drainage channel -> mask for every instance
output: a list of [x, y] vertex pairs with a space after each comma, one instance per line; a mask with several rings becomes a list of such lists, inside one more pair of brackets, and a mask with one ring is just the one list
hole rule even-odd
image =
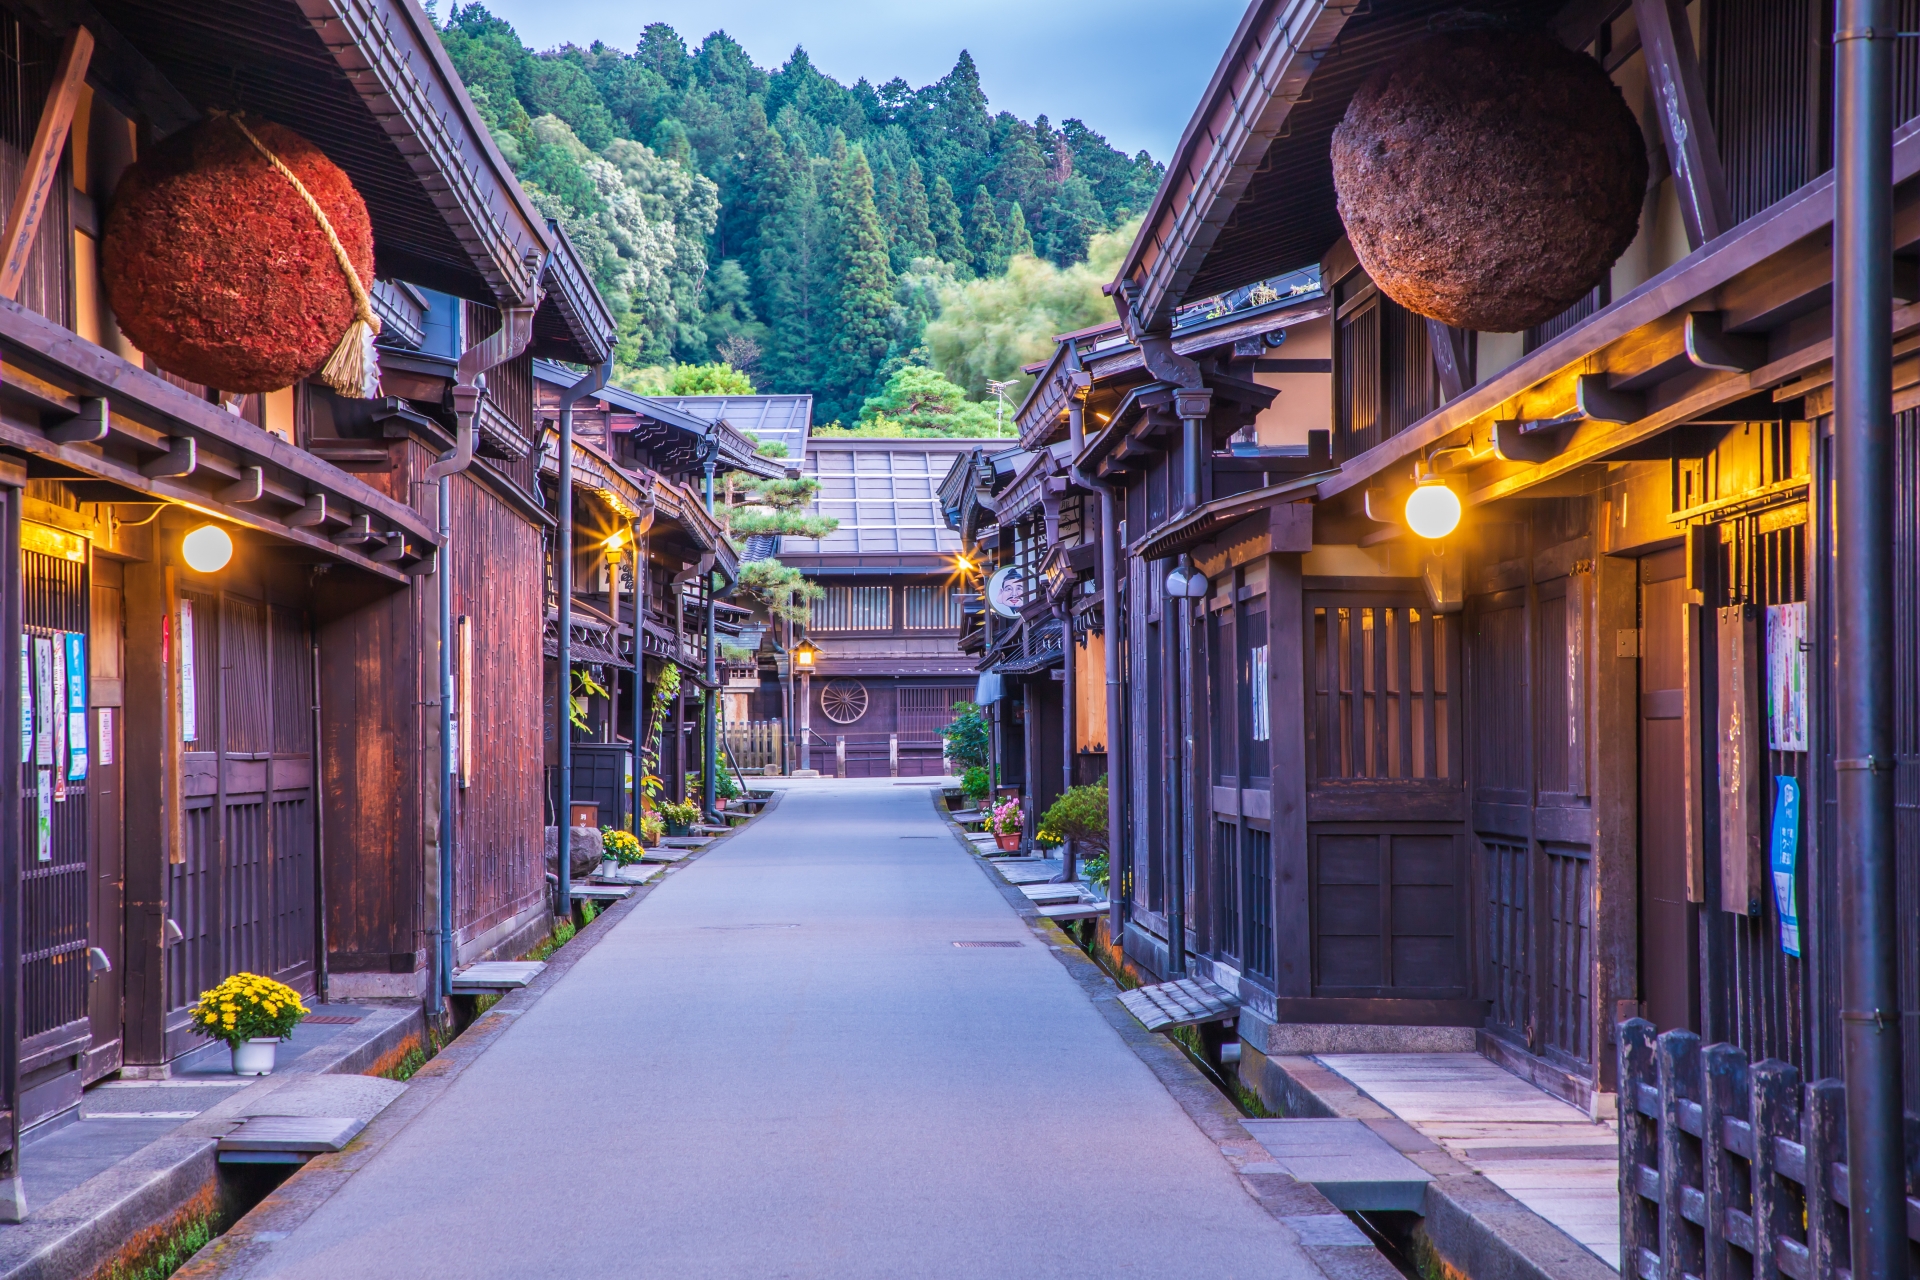
[[[1268, 1108], [1237, 1077], [1238, 1037], [1229, 1042], [1219, 1031], [1220, 1023], [1182, 1029], [1162, 1033], [1246, 1119], [1284, 1118]], [[1415, 1259], [1420, 1255], [1420, 1215], [1412, 1213], [1344, 1211], [1347, 1216], [1391, 1265], [1409, 1280], [1428, 1280]], [[1099, 947], [1090, 944], [1098, 925], [1092, 921], [1062, 923], [1061, 927], [1080, 951], [1123, 990], [1138, 985], [1128, 976], [1115, 970]]]

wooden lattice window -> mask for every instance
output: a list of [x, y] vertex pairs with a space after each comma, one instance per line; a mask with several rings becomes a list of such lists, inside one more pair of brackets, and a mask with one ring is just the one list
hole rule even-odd
[[1311, 636], [1314, 689], [1313, 758], [1317, 780], [1446, 781], [1453, 776], [1449, 747], [1450, 695], [1448, 677], [1454, 640], [1449, 619], [1420, 608], [1384, 604], [1326, 605], [1311, 609]]

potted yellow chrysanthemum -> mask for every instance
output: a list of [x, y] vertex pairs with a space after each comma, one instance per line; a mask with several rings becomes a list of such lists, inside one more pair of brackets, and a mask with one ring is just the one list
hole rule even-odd
[[191, 1015], [192, 1025], [203, 1034], [224, 1040], [231, 1046], [235, 1075], [267, 1075], [274, 1069], [278, 1041], [287, 1037], [308, 1012], [294, 990], [270, 978], [245, 972], [233, 975], [214, 988], [203, 992]]

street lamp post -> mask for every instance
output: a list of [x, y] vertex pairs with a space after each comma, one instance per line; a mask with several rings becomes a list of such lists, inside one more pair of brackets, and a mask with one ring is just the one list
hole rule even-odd
[[801, 771], [811, 771], [810, 754], [810, 678], [820, 651], [811, 641], [804, 638], [792, 648], [792, 660], [794, 668], [799, 671], [801, 678], [800, 704], [798, 710], [800, 746], [799, 753]]

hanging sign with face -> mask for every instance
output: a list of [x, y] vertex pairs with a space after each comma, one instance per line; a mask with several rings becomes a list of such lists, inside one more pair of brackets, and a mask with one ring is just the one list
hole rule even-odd
[[989, 578], [986, 588], [986, 600], [997, 615], [1010, 619], [1017, 617], [1026, 600], [1024, 585], [1015, 567], [1009, 566], [998, 570]]

